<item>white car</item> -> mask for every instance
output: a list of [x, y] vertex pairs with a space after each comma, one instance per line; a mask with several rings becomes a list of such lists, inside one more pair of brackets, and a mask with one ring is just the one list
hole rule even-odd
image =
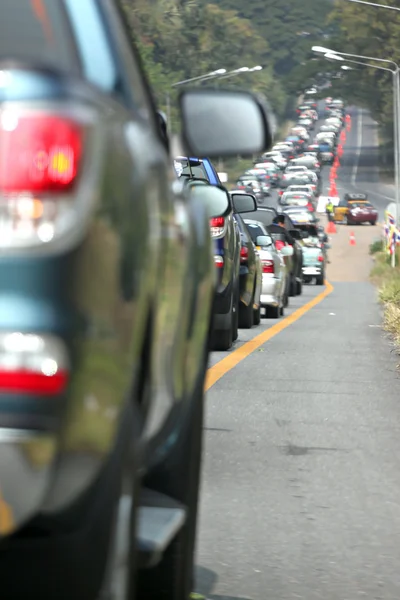
[[288, 160], [284, 158], [284, 156], [277, 150], [275, 151], [268, 152], [262, 155], [262, 159], [266, 161], [270, 160], [275, 164], [281, 169], [282, 169], [286, 168]]
[[289, 291], [289, 279], [284, 257], [293, 255], [293, 248], [289, 246], [284, 246], [279, 252], [276, 248], [272, 238], [267, 231], [264, 225], [256, 220], [244, 219], [249, 231], [251, 237], [257, 248], [261, 259], [262, 269], [262, 286], [260, 300], [260, 306], [266, 310], [266, 316], [272, 318], [278, 318], [284, 314], [284, 308], [288, 305]]
[[290, 185], [286, 188], [285, 192], [305, 193], [310, 195], [311, 197], [315, 197], [315, 193], [311, 184], [306, 184], [302, 185]]

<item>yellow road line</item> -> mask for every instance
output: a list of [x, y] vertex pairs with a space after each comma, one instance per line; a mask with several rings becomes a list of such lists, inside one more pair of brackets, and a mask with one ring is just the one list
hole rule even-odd
[[275, 325], [256, 336], [252, 339], [245, 343], [230, 354], [208, 369], [205, 384], [205, 391], [207, 391], [221, 378], [235, 367], [258, 348], [299, 319], [329, 295], [333, 291], [334, 287], [327, 281], [325, 281], [326, 288], [320, 294], [288, 316], [278, 321]]
[[0, 491], [0, 534], [5, 535], [9, 534], [14, 528], [13, 512], [10, 506], [3, 498]]

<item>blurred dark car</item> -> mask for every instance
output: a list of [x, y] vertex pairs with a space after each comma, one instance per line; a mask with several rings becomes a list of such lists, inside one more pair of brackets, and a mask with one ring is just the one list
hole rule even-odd
[[[0, 3], [0, 193], [1, 197], [0, 424], [0, 479], [1, 595], [4, 600], [178, 599], [187, 600], [193, 588], [194, 558], [202, 450], [205, 380], [208, 364], [208, 347], [216, 279], [209, 216], [219, 239], [232, 212], [228, 192], [201, 182], [191, 188], [175, 172], [165, 117], [158, 111], [120, 2], [89, 0], [5, 0]], [[179, 111], [187, 152], [210, 157], [259, 154], [269, 149], [268, 112], [259, 97], [243, 92], [209, 89], [184, 89], [179, 96]], [[201, 197], [205, 188], [219, 198], [215, 212], [209, 214]], [[234, 284], [238, 286], [239, 260], [233, 249], [228, 259]], [[232, 303], [236, 298], [234, 285], [228, 290], [228, 324], [232, 330]]]
[[[260, 308], [260, 300], [262, 277], [262, 270], [260, 257], [256, 249], [249, 231], [241, 215], [234, 212], [234, 217], [239, 227], [241, 241], [240, 260], [239, 283], [239, 298], [240, 296], [238, 322], [240, 328], [250, 329], [253, 325], [258, 325], [261, 319]], [[230, 194], [235, 198], [235, 190]]]

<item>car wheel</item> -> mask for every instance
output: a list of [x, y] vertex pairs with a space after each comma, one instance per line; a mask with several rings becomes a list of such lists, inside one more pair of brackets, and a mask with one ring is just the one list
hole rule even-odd
[[280, 315], [280, 306], [268, 306], [266, 310], [266, 314], [267, 318], [278, 319]]
[[346, 215], [344, 215], [342, 221], [343, 225], [349, 225], [348, 219]]
[[254, 325], [259, 325], [261, 321], [261, 307], [259, 304], [258, 308], [253, 310], [253, 321]]
[[137, 597], [149, 600], [157, 600], [162, 598], [166, 600], [181, 600], [189, 598], [194, 586], [194, 554], [197, 525], [198, 505], [200, 482], [204, 411], [204, 379], [207, 363], [205, 359], [201, 375], [193, 393], [191, 414], [187, 420], [187, 425], [166, 460], [162, 461], [160, 465], [155, 468], [146, 484], [151, 490], [153, 485], [159, 493], [163, 493], [181, 503], [187, 510], [187, 519], [184, 525], [165, 553], [160, 563], [154, 567], [140, 571], [138, 580]]
[[322, 274], [316, 277], [316, 285], [320, 285], [318, 286], [324, 285], [325, 275], [323, 272]]
[[292, 296], [296, 296], [296, 288], [297, 290], [296, 280], [294, 276], [295, 275], [291, 275], [290, 279], [289, 292], [289, 296], [294, 297]]
[[301, 295], [302, 293], [302, 280], [298, 280], [296, 283], [296, 291], [297, 295]]
[[254, 303], [254, 289], [252, 295], [252, 296], [248, 305], [247, 306], [240, 302], [239, 309], [239, 328], [249, 329], [253, 326], [254, 322], [254, 311], [253, 307]]
[[235, 313], [233, 309], [234, 305], [234, 294], [233, 292], [231, 297], [230, 320], [230, 326], [226, 329], [218, 329], [220, 330], [213, 329], [210, 336], [211, 340], [210, 346], [212, 350], [218, 351], [222, 351], [229, 350], [231, 347], [233, 342], [233, 338], [235, 318]]
[[369, 223], [373, 226], [377, 225], [376, 224], [376, 221], [372, 221]]

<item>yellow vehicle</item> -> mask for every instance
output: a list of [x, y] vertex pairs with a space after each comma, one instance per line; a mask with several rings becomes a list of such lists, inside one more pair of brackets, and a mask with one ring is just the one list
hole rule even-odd
[[334, 221], [340, 223], [346, 223], [347, 219], [348, 211], [352, 204], [356, 204], [369, 203], [368, 198], [366, 194], [358, 193], [347, 193], [344, 197], [334, 209]]

